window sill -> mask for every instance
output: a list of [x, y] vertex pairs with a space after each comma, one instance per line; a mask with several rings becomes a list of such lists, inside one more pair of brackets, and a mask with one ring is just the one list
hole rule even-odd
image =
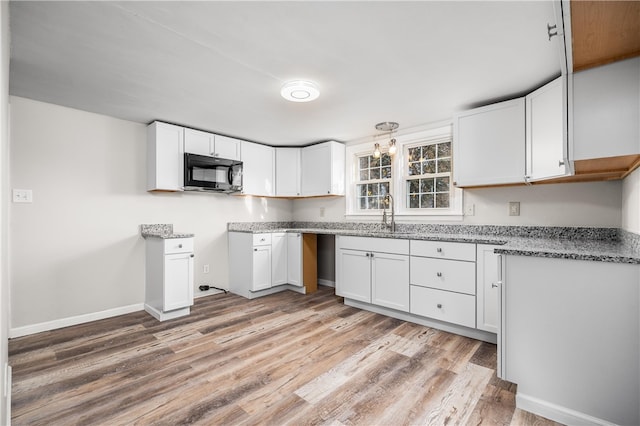
[[[396, 213], [395, 218], [398, 223], [416, 221], [445, 221], [452, 222], [456, 221], [460, 222], [464, 220], [464, 215], [460, 213], [441, 213], [433, 214], [415, 213]], [[361, 219], [370, 221], [375, 218], [377, 220], [382, 220], [382, 212], [360, 213], [346, 213], [344, 217], [353, 220]], [[390, 212], [386, 211], [389, 218], [390, 218]]]

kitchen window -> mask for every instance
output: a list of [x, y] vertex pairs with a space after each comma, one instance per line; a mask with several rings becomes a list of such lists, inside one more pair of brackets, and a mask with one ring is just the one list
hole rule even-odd
[[377, 210], [387, 206], [383, 204], [386, 200], [384, 198], [390, 191], [392, 179], [392, 157], [387, 153], [381, 153], [380, 157], [376, 158], [373, 154], [366, 154], [357, 156], [357, 162], [358, 168], [357, 173], [356, 192], [356, 205], [358, 210]]
[[447, 139], [405, 146], [405, 157], [407, 161], [407, 174], [405, 178], [406, 198], [405, 202], [408, 209], [449, 209], [451, 205], [451, 163], [452, 159], [451, 150], [451, 140]]

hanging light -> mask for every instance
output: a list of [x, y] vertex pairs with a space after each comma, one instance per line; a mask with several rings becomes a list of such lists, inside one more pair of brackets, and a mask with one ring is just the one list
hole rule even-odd
[[[382, 122], [375, 125], [375, 128], [380, 131], [389, 132], [389, 138], [390, 136], [388, 154], [393, 155], [397, 152], [396, 139], [392, 137], [393, 131], [397, 129], [400, 125], [396, 122]], [[379, 143], [375, 143], [374, 157], [378, 158], [380, 155]]]
[[380, 147], [379, 143], [375, 143], [374, 145], [374, 149], [373, 156], [375, 158], [379, 158], [381, 155]]

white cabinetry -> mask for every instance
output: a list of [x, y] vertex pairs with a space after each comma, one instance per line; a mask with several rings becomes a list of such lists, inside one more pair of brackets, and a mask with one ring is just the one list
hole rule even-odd
[[275, 169], [276, 195], [282, 197], [295, 197], [301, 195], [301, 148], [275, 148]]
[[256, 291], [266, 289], [271, 287], [272, 273], [272, 257], [271, 234], [253, 234], [253, 250], [252, 269], [253, 269], [251, 285], [251, 290]]
[[532, 181], [541, 180], [568, 175], [570, 170], [569, 165], [566, 129], [567, 125], [566, 106], [566, 77], [562, 76], [526, 96], [526, 120], [527, 180]]
[[160, 321], [190, 314], [190, 307], [193, 303], [194, 280], [193, 265], [193, 238], [164, 239], [151, 237], [146, 239], [145, 300], [145, 310]]
[[147, 191], [182, 191], [184, 179], [184, 152], [183, 148], [184, 132], [182, 127], [160, 122], [153, 122], [147, 128]]
[[499, 288], [498, 261], [499, 255], [494, 253], [495, 246], [491, 245], [477, 244], [477, 305], [477, 328], [483, 330], [494, 333], [498, 333], [499, 296], [500, 298]]
[[336, 240], [336, 294], [345, 298], [403, 311], [409, 311], [409, 240], [338, 236]]
[[503, 355], [499, 371], [502, 378], [517, 384], [518, 405], [527, 410], [566, 424], [609, 424], [640, 425], [640, 412], [637, 405], [640, 400], [640, 334], [639, 295], [640, 265], [631, 264], [503, 255], [505, 265], [502, 290], [504, 325], [498, 347]]
[[573, 74], [573, 160], [580, 160], [640, 154], [640, 58], [634, 58], [586, 70]]
[[243, 194], [261, 196], [275, 196], [274, 179], [274, 148], [269, 146], [243, 141], [241, 147], [243, 167]]
[[428, 317], [472, 328], [476, 328], [476, 263], [475, 244], [431, 241], [415, 241], [411, 240], [410, 294], [411, 300], [410, 312], [414, 314]]
[[271, 251], [272, 261], [271, 282], [271, 286], [283, 285], [287, 283], [287, 276], [288, 270], [287, 266], [288, 254], [288, 239], [286, 233], [271, 233]]
[[184, 152], [201, 155], [218, 157], [227, 159], [240, 160], [240, 151], [241, 141], [237, 139], [210, 133], [193, 129], [184, 128]]
[[454, 184], [459, 187], [513, 183], [524, 182], [525, 170], [525, 102], [524, 97], [463, 112], [456, 115], [454, 119]]
[[331, 141], [302, 148], [301, 153], [301, 190], [303, 196], [341, 195], [345, 195], [345, 146], [335, 141]]
[[296, 286], [303, 286], [302, 274], [303, 268], [302, 243], [303, 238], [301, 233], [287, 233], [287, 283]]

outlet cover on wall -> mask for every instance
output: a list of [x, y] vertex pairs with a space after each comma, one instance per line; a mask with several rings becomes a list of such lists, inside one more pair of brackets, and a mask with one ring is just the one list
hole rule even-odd
[[475, 205], [472, 203], [465, 205], [464, 215], [467, 216], [474, 216], [475, 212]]
[[13, 189], [12, 196], [13, 202], [16, 203], [32, 203], [33, 199], [32, 190], [24, 189]]
[[520, 202], [509, 202], [509, 216], [519, 216], [520, 214]]
[[205, 265], [203, 265], [203, 273], [209, 273], [209, 265], [207, 264]]

